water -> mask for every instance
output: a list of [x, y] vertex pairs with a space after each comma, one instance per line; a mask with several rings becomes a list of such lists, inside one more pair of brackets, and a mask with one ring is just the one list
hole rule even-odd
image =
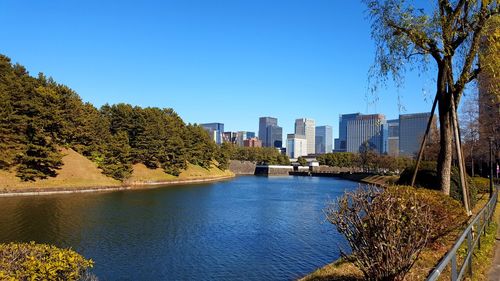
[[332, 225], [325, 223], [322, 211], [327, 201], [340, 195], [344, 190], [355, 188], [358, 183], [330, 178], [302, 177], [256, 177], [250, 176], [217, 183], [168, 187], [149, 190], [124, 191], [101, 193], [0, 198], [0, 242], [21, 241], [31, 241], [54, 244], [60, 247], [70, 247], [95, 261], [94, 273], [102, 280], [294, 280], [339, 257], [339, 247], [345, 247], [345, 242]]

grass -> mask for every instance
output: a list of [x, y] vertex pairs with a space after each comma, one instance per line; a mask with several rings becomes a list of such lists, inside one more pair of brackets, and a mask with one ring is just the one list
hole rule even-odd
[[[429, 246], [423, 250], [410, 272], [406, 275], [405, 280], [424, 280], [441, 259], [454, 244], [459, 235], [463, 232], [463, 228], [457, 228], [435, 241]], [[500, 221], [500, 204], [498, 204], [491, 224], [487, 228], [486, 235], [481, 238], [481, 249], [475, 251], [473, 258], [473, 266], [474, 270], [472, 279], [469, 277], [465, 280], [487, 280], [487, 274], [492, 262], [497, 230], [498, 226], [497, 222]], [[362, 272], [358, 269], [350, 262], [343, 259], [338, 260], [319, 269], [299, 280], [302, 281], [351, 281], [364, 280]], [[483, 194], [474, 208], [473, 213], [477, 214], [488, 201], [488, 194]], [[449, 267], [441, 276], [440, 280], [449, 280]], [[462, 246], [465, 247], [466, 243]], [[458, 258], [460, 264], [460, 258]]]
[[208, 179], [235, 176], [230, 170], [223, 171], [219, 169], [213, 164], [211, 168], [207, 169], [195, 165], [189, 164], [187, 169], [181, 172], [178, 177], [167, 174], [161, 169], [150, 169], [142, 164], [135, 164], [133, 167], [133, 172], [130, 178], [123, 182], [113, 179], [102, 174], [100, 170], [95, 163], [71, 149], [61, 149], [64, 156], [62, 160], [63, 164], [56, 177], [39, 180], [32, 182], [23, 182], [15, 175], [15, 171], [8, 171], [0, 170], [0, 191], [5, 191], [35, 189], [86, 188], [122, 186], [131, 184], [136, 185], [141, 185], [160, 182], [165, 183], [176, 181], [203, 179]]
[[58, 171], [58, 176], [32, 182], [24, 182], [15, 176], [15, 171], [6, 171], [0, 170], [0, 188], [9, 189], [41, 188], [80, 187], [113, 186], [117, 186], [121, 185], [121, 182], [108, 177], [102, 174], [100, 170], [95, 163], [71, 149], [61, 149], [64, 156], [62, 160], [63, 164], [62, 168]]
[[465, 280], [488, 280], [488, 272], [492, 264], [493, 259], [495, 251], [496, 236], [498, 228], [498, 223], [500, 220], [500, 204], [497, 204], [492, 220], [489, 226], [486, 227], [486, 235], [481, 238], [481, 248], [475, 250], [473, 257], [473, 266], [474, 270], [472, 278], [469, 278]]
[[125, 184], [129, 184], [160, 183], [166, 183], [174, 181], [184, 181], [200, 179], [207, 179], [225, 177], [231, 177], [235, 174], [228, 170], [223, 171], [217, 168], [214, 164], [208, 169], [202, 167], [197, 165], [189, 164], [186, 170], [182, 171], [179, 176], [175, 176], [167, 174], [161, 168], [151, 169], [142, 164], [135, 164], [133, 167], [133, 172], [130, 178], [125, 181]]

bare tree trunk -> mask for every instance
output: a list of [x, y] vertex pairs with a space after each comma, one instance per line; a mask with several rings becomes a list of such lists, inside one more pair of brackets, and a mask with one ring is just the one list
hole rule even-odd
[[438, 157], [437, 170], [437, 174], [440, 181], [440, 190], [445, 194], [449, 196], [450, 192], [451, 164], [452, 164], [452, 134], [451, 119], [449, 107], [449, 103], [442, 100], [439, 104], [440, 135], [440, 149]]
[[471, 159], [471, 176], [473, 177], [475, 176], [474, 171], [475, 173], [474, 168], [474, 157], [473, 150], [473, 146], [471, 143], [471, 151], [470, 155]]

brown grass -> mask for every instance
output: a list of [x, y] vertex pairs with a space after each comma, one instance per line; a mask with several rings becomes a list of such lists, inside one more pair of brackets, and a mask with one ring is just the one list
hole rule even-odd
[[231, 177], [235, 174], [228, 170], [224, 171], [220, 170], [214, 164], [210, 169], [206, 169], [202, 167], [196, 165], [188, 164], [187, 169], [181, 172], [179, 176], [175, 176], [165, 173], [162, 168], [150, 169], [142, 164], [135, 164], [133, 167], [133, 172], [130, 178], [123, 183], [127, 184], [138, 185], [142, 184], [155, 183], [166, 183], [176, 181], [184, 181], [202, 179], [208, 179], [226, 177]]
[[25, 189], [42, 189], [81, 188], [112, 187], [126, 185], [145, 185], [155, 183], [167, 183], [177, 181], [185, 181], [203, 179], [211, 179], [235, 176], [230, 170], [223, 171], [217, 168], [214, 163], [210, 169], [206, 169], [196, 165], [188, 164], [188, 168], [182, 172], [178, 177], [167, 174], [161, 168], [155, 169], [150, 169], [142, 164], [137, 164], [133, 165], [133, 172], [130, 178], [123, 182], [118, 181], [102, 174], [100, 170], [95, 163], [71, 149], [61, 149], [64, 156], [62, 160], [63, 164], [56, 177], [39, 180], [32, 182], [23, 182], [16, 176], [15, 171], [6, 171], [0, 170], [0, 191], [18, 190]]
[[6, 171], [0, 170], [0, 188], [11, 189], [34, 188], [82, 187], [111, 186], [118, 186], [122, 183], [102, 174], [95, 163], [71, 149], [61, 149], [64, 156], [62, 159], [63, 165], [61, 169], [57, 171], [58, 173], [57, 177], [49, 178], [32, 182], [24, 182], [15, 176], [15, 171]]

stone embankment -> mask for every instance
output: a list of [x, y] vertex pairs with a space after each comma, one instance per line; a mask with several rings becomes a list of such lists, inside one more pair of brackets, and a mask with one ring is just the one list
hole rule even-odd
[[249, 161], [230, 160], [229, 170], [232, 172], [236, 175], [255, 175], [256, 163]]

